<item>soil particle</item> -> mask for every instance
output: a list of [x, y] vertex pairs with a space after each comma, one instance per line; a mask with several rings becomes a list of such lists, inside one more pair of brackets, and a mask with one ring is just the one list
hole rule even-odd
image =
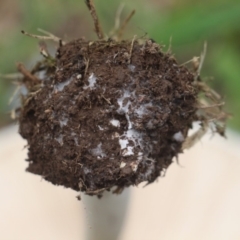
[[[100, 190], [115, 187], [122, 188], [138, 184], [144, 181], [151, 183], [159, 177], [172, 162], [173, 158], [181, 152], [182, 143], [186, 137], [188, 131], [196, 117], [197, 90], [193, 87], [194, 75], [183, 66], [179, 66], [173, 57], [162, 52], [159, 45], [150, 40], [141, 43], [135, 41], [131, 52], [131, 41], [101, 41], [91, 42], [79, 39], [68, 43], [57, 50], [56, 59], [56, 69], [46, 71], [41, 80], [41, 87], [39, 91], [28, 99], [20, 114], [20, 133], [28, 142], [28, 171], [39, 175], [56, 185], [60, 185], [91, 194], [99, 194]], [[37, 70], [34, 75], [39, 76]]]

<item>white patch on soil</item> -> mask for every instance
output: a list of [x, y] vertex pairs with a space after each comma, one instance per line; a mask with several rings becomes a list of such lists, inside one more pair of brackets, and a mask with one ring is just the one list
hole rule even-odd
[[[121, 97], [117, 99], [119, 107], [116, 111], [120, 114], [124, 114], [128, 124], [128, 128], [119, 138], [119, 144], [121, 148], [121, 152], [122, 156], [127, 157], [127, 156], [136, 155], [136, 160], [130, 163], [133, 172], [136, 172], [140, 163], [144, 164], [146, 168], [146, 172], [141, 175], [144, 180], [148, 180], [149, 176], [153, 173], [154, 169], [155, 169], [154, 160], [148, 157], [152, 150], [153, 146], [149, 143], [143, 141], [145, 135], [146, 134], [142, 132], [133, 128], [133, 123], [130, 117], [130, 111], [134, 111], [132, 113], [139, 118], [143, 118], [145, 114], [146, 116], [151, 111], [147, 108], [151, 108], [153, 105], [151, 102], [143, 104], [138, 105], [138, 108], [134, 108], [139, 102], [135, 94], [135, 92], [131, 92], [127, 90], [123, 90], [123, 93]], [[178, 134], [174, 137], [180, 140], [182, 136]], [[149, 127], [153, 127], [153, 123], [150, 121], [148, 122]], [[120, 166], [125, 166], [123, 161]]]
[[74, 79], [71, 78], [63, 82], [55, 84], [54, 88], [56, 92], [57, 91], [63, 91], [63, 90], [65, 87], [66, 86], [70, 84], [70, 82]]
[[133, 141], [135, 146], [140, 146], [141, 149], [143, 149], [143, 134], [138, 131], [133, 129], [128, 129], [130, 130], [125, 131], [123, 135], [121, 136], [126, 136], [126, 138], [132, 141]]
[[[140, 146], [141, 149], [143, 149], [143, 137], [142, 133], [139, 132], [133, 129], [129, 129], [123, 133], [124, 134], [120, 136], [119, 141], [120, 146], [122, 151], [122, 155], [125, 156], [135, 155], [134, 154], [134, 148], [138, 146]], [[129, 146], [130, 142], [134, 143], [133, 144], [133, 146]]]
[[79, 145], [78, 140], [78, 138], [76, 137], [74, 137], [74, 141], [76, 145]]
[[152, 106], [152, 103], [145, 103], [147, 104], [139, 105], [141, 106], [136, 109], [135, 110], [134, 112], [140, 117], [144, 116], [142, 115], [146, 115], [150, 112], [149, 111], [147, 108]]
[[88, 167], [83, 167], [84, 174], [87, 174], [91, 172], [91, 169], [87, 168]]
[[75, 145], [79, 145], [78, 139], [76, 135], [77, 134], [73, 132], [72, 131], [71, 136], [73, 136], [73, 137], [75, 144]]
[[41, 70], [43, 71], [39, 71], [37, 74], [37, 76], [40, 80], [44, 79], [45, 81], [46, 71], [47, 70]]
[[61, 145], [63, 145], [63, 135], [61, 134], [56, 138], [54, 139]]
[[127, 156], [134, 155], [133, 149], [135, 148], [133, 146], [129, 146], [122, 151], [122, 156]]
[[131, 64], [129, 65], [128, 66], [129, 70], [132, 72], [136, 71], [135, 70], [135, 66]]
[[99, 143], [96, 148], [90, 150], [90, 151], [94, 156], [101, 157], [102, 158], [106, 156], [107, 155], [103, 152], [102, 147], [102, 143]]
[[173, 139], [179, 142], [183, 142], [184, 141], [184, 137], [181, 131], [178, 132], [173, 135]]
[[124, 168], [126, 165], [126, 163], [125, 162], [121, 162], [120, 167], [120, 168]]
[[141, 152], [138, 153], [138, 159], [137, 157], [138, 161], [142, 161], [143, 157], [143, 153]]
[[120, 136], [120, 134], [118, 132], [114, 132], [111, 138], [113, 139], [121, 137]]
[[113, 126], [118, 127], [120, 127], [120, 121], [115, 119], [111, 119], [113, 120], [110, 120], [110, 122]]
[[93, 73], [92, 73], [88, 79], [89, 85], [88, 86], [84, 86], [83, 89], [89, 89], [87, 88], [94, 89], [95, 87], [96, 81], [97, 79]]
[[63, 120], [59, 120], [60, 125], [61, 127], [66, 126], [68, 122], [68, 118], [64, 117], [61, 119]]
[[126, 113], [125, 115], [128, 122], [128, 129], [132, 129], [132, 123], [130, 119], [129, 114]]
[[149, 166], [148, 167], [145, 173], [144, 172], [144, 176], [145, 180], [148, 180], [148, 178], [152, 173], [155, 167], [154, 164], [152, 164]]
[[132, 127], [132, 123], [129, 116], [129, 106], [131, 105], [131, 101], [129, 99], [126, 104], [125, 101], [126, 103], [125, 99], [129, 98], [131, 95], [129, 91], [125, 90], [123, 95], [122, 97], [117, 99], [119, 105], [119, 109], [116, 111], [121, 114], [121, 113], [125, 113], [125, 116], [128, 122], [128, 129], [131, 129]]
[[130, 142], [126, 139], [119, 139], [119, 143], [121, 147], [121, 149], [125, 149], [129, 143]]
[[81, 79], [82, 77], [81, 73], [80, 75], [79, 73], [76, 77], [77, 79]]
[[123, 95], [122, 97], [117, 99], [117, 101], [119, 105], [119, 109], [117, 111], [120, 113], [126, 113], [124, 114], [128, 113], [128, 109], [131, 102], [128, 100], [128, 101], [123, 107], [123, 103], [125, 99], [130, 97], [131, 95], [129, 91], [127, 90], [125, 90]]
[[135, 161], [137, 162], [133, 162], [130, 164], [133, 171], [134, 172], [136, 172], [138, 168], [139, 162]]
[[[123, 156], [127, 156], [134, 155], [134, 148], [138, 146], [142, 149], [143, 149], [143, 134], [137, 130], [133, 129], [133, 125], [130, 118], [129, 113], [129, 108], [132, 103], [128, 98], [131, 97], [136, 99], [135, 92], [130, 93], [128, 90], [124, 90], [123, 96], [117, 99], [117, 101], [119, 105], [119, 107], [117, 111], [119, 114], [124, 113], [128, 123], [128, 130], [123, 133], [124, 134], [120, 136], [119, 141]], [[133, 144], [133, 146], [129, 146], [130, 142], [130, 140]]]
[[46, 134], [48, 135], [44, 136], [44, 140], [46, 140], [50, 139], [50, 134]]
[[98, 127], [101, 132], [102, 130], [103, 132], [104, 128], [102, 128], [99, 124]]

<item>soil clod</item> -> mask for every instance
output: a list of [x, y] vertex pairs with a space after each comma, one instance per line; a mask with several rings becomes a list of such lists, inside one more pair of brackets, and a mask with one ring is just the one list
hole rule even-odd
[[[45, 69], [41, 74], [42, 87], [28, 102], [21, 112], [20, 119], [20, 134], [28, 140], [29, 149], [28, 160], [29, 164], [28, 171], [42, 176], [53, 183], [92, 194], [99, 194], [105, 189], [109, 189], [115, 186], [120, 189], [127, 186], [136, 185], [144, 181], [151, 183], [172, 163], [172, 159], [181, 152], [182, 144], [192, 123], [196, 118], [197, 92], [193, 85], [194, 75], [184, 67], [178, 65], [175, 59], [160, 51], [160, 47], [150, 40], [140, 43], [134, 40], [118, 42], [112, 41], [99, 41], [92, 43], [82, 40], [76, 40], [59, 47], [56, 58], [56, 69], [49, 71]], [[40, 73], [36, 72], [35, 75], [39, 77]]]
[[[184, 149], [190, 147], [204, 135], [212, 122], [216, 131], [223, 135], [227, 116], [221, 109], [222, 105], [220, 96], [200, 80], [200, 71], [203, 60], [199, 61], [198, 67], [192, 71], [179, 64], [171, 54], [162, 52], [160, 45], [150, 39], [137, 39], [135, 35], [131, 40], [118, 41], [126, 24], [135, 12], [133, 11], [119, 30], [117, 38], [105, 39], [92, 0], [85, 1], [93, 17], [96, 32], [99, 40], [95, 41], [87, 41], [83, 39], [79, 39], [66, 43], [50, 33], [43, 31], [47, 36], [32, 35], [24, 32], [24, 34], [43, 40], [50, 39], [58, 42], [59, 46], [54, 59], [49, 55], [45, 44], [41, 44], [41, 52], [44, 57], [43, 61], [36, 64], [32, 71], [27, 71], [22, 64], [18, 64], [18, 70], [24, 75], [20, 82], [27, 89], [27, 93], [22, 96], [22, 105], [18, 112], [20, 135], [28, 141], [28, 160], [29, 164], [27, 171], [41, 176], [56, 185], [62, 185], [87, 194], [100, 196], [104, 191], [112, 189], [115, 193], [119, 193], [126, 187], [144, 182], [152, 183], [160, 176], [164, 176], [167, 168]], [[194, 121], [200, 121], [202, 126], [199, 131], [189, 137], [188, 132]], [[200, 93], [205, 96], [200, 99]]]

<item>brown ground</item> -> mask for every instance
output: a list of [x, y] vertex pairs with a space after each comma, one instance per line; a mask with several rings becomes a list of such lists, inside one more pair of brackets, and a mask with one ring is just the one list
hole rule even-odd
[[146, 40], [142, 45], [135, 40], [131, 54], [131, 41], [116, 42], [112, 41], [106, 41], [90, 42], [80, 39], [71, 42], [59, 48], [56, 57], [56, 69], [43, 67], [36, 70], [35, 74], [41, 81], [42, 86], [33, 94], [28, 94], [24, 100], [24, 106], [20, 114], [20, 133], [28, 142], [29, 151], [27, 160], [29, 164], [28, 171], [42, 176], [53, 184], [62, 185], [91, 194], [100, 194], [102, 190], [116, 186], [120, 188], [137, 184], [144, 181], [151, 183], [171, 164], [173, 157], [178, 155], [181, 151], [181, 146], [195, 117], [197, 93], [192, 85], [194, 76], [183, 66], [178, 66], [176, 60], [169, 55], [162, 53], [159, 46], [151, 40]]

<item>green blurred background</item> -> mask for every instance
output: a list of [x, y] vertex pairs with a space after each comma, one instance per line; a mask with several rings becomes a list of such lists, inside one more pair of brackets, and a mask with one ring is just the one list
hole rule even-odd
[[[229, 121], [229, 126], [239, 131], [240, 127], [240, 1], [234, 0], [220, 0], [196, 1], [184, 0], [180, 1], [174, 0], [150, 0], [146, 1], [140, 0], [130, 0], [126, 1], [120, 0], [94, 0], [106, 34], [113, 28], [116, 12], [121, 3], [125, 4], [122, 14], [122, 19], [127, 16], [133, 8], [137, 12], [131, 21], [124, 37], [131, 38], [135, 35], [143, 36], [147, 33], [149, 37], [168, 48], [171, 37], [172, 39], [172, 51], [181, 64], [201, 54], [205, 40], [208, 44], [208, 49], [202, 72], [202, 77], [213, 77], [212, 86], [223, 95], [226, 102], [226, 110], [235, 116]], [[33, 66], [35, 61], [41, 58], [39, 52], [37, 40], [24, 36], [19, 32], [23, 29], [38, 35], [37, 28], [42, 28], [68, 40], [83, 36], [92, 39], [96, 39], [93, 29], [92, 20], [83, 0], [50, 0], [46, 1], [38, 0], [0, 0], [0, 73], [4, 74], [16, 72], [16, 62], [22, 61], [29, 69]], [[0, 77], [0, 127], [11, 122], [9, 113], [13, 105], [8, 105], [8, 101], [15, 88], [11, 80]]]

